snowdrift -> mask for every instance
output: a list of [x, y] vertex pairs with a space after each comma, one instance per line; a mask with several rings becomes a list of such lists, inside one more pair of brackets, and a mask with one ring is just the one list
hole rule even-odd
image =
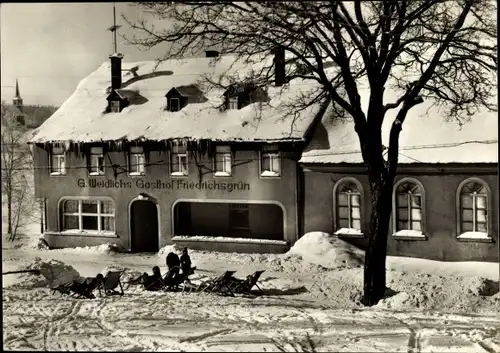
[[122, 252], [124, 251], [117, 245], [109, 242], [104, 244], [96, 246], [90, 246], [70, 248], [60, 249], [55, 249], [51, 251], [56, 251], [70, 253], [77, 253], [100, 254], [108, 254]]
[[13, 287], [22, 288], [33, 288], [48, 287], [71, 281], [81, 277], [78, 271], [71, 266], [60, 261], [52, 259], [42, 259], [37, 257], [29, 265], [21, 270], [34, 270], [36, 269], [40, 271], [40, 276], [33, 273], [23, 273], [18, 275], [19, 282], [13, 285]]
[[364, 252], [354, 246], [349, 244], [335, 236], [322, 232], [310, 232], [301, 237], [287, 253], [289, 255], [298, 255], [305, 261], [322, 266], [329, 269], [334, 269], [340, 267], [358, 267], [364, 265]]

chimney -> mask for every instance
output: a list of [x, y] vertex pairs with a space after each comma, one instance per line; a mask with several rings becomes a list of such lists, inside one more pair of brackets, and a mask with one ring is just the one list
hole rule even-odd
[[109, 56], [111, 60], [111, 90], [113, 91], [120, 88], [122, 84], [122, 74], [121, 63], [123, 56], [123, 54], [119, 53], [115, 53]]
[[282, 47], [276, 47], [273, 52], [274, 54], [275, 77], [275, 86], [282, 86], [285, 82], [285, 49]]
[[206, 50], [205, 53], [206, 53], [206, 57], [208, 58], [212, 58], [217, 57], [219, 56], [219, 52], [215, 50]]

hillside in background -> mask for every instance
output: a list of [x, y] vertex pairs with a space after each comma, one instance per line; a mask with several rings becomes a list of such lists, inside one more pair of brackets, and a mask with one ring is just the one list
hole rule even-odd
[[27, 115], [26, 122], [28, 127], [35, 128], [39, 126], [53, 114], [58, 108], [58, 107], [50, 105], [24, 105], [23, 112]]
[[[30, 129], [36, 128], [40, 126], [46, 120], [59, 108], [51, 105], [23, 105], [24, 120], [27, 128]], [[13, 105], [2, 102], [2, 118], [12, 115], [17, 115], [21, 112]]]

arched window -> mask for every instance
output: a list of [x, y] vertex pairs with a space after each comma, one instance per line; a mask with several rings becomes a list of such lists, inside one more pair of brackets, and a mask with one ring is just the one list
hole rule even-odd
[[424, 193], [423, 186], [416, 180], [408, 178], [404, 178], [397, 183], [394, 188], [394, 194], [395, 193], [393, 209], [394, 227], [395, 233], [402, 231], [413, 231], [422, 233], [424, 230]]
[[70, 197], [61, 199], [59, 203], [60, 221], [60, 230], [63, 232], [73, 233], [100, 234], [106, 233], [115, 234], [115, 204], [110, 198], [86, 198]]
[[488, 193], [487, 185], [482, 180], [474, 178], [475, 179], [468, 179], [461, 183], [458, 190], [459, 226], [458, 235], [471, 232], [478, 233], [484, 233], [486, 236], [488, 232]]
[[362, 199], [363, 191], [360, 183], [355, 178], [343, 178], [337, 182], [334, 188], [334, 201], [335, 223], [335, 230], [343, 234], [354, 235], [362, 235], [361, 231], [362, 217]]

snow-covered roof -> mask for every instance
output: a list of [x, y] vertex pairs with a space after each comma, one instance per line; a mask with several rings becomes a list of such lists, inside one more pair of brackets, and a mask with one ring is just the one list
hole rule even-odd
[[[110, 63], [106, 62], [80, 82], [75, 92], [43, 125], [36, 129], [30, 142], [37, 143], [57, 141], [86, 142], [146, 139], [157, 141], [171, 139], [188, 138], [193, 140], [258, 141], [303, 140], [305, 133], [320, 109], [319, 105], [315, 105], [299, 113], [299, 118], [287, 113], [289, 109], [286, 105], [295, 101], [299, 94], [312, 90], [315, 86], [313, 82], [297, 79], [282, 87], [269, 86], [268, 93], [270, 100], [269, 104], [255, 103], [238, 110], [234, 109], [225, 111], [220, 110], [224, 97], [222, 88], [210, 88], [204, 79], [207, 74], [213, 81], [218, 77], [235, 75], [242, 81], [265, 64], [272, 64], [272, 56], [264, 59], [260, 63], [250, 65], [243, 62], [235, 62], [234, 56], [223, 56], [215, 60], [211, 58], [194, 58], [164, 61], [157, 68], [154, 61], [144, 62], [122, 63], [122, 89], [133, 91], [146, 99], [140, 104], [131, 104], [118, 113], [105, 113], [110, 83]], [[166, 93], [174, 87], [184, 86], [197, 84], [207, 98], [206, 102], [189, 104], [176, 113], [165, 110], [167, 103]], [[135, 72], [138, 77], [128, 70], [138, 67]]]
[[[412, 108], [403, 124], [403, 128], [400, 135], [400, 144], [399, 163], [498, 163], [498, 113], [484, 110], [476, 114], [461, 127], [455, 119], [447, 120], [437, 108], [430, 108], [431, 102], [425, 102]], [[352, 120], [345, 120], [334, 119], [334, 114], [327, 111], [322, 120], [315, 128], [311, 140], [305, 149], [300, 162], [305, 163], [363, 163], [362, 159], [359, 138], [354, 129], [354, 124]], [[389, 110], [384, 121], [382, 136], [384, 146], [388, 146], [390, 127], [398, 110]], [[362, 107], [366, 107], [369, 97], [369, 91], [360, 91]], [[396, 100], [394, 93], [386, 93], [385, 101], [391, 102]]]

